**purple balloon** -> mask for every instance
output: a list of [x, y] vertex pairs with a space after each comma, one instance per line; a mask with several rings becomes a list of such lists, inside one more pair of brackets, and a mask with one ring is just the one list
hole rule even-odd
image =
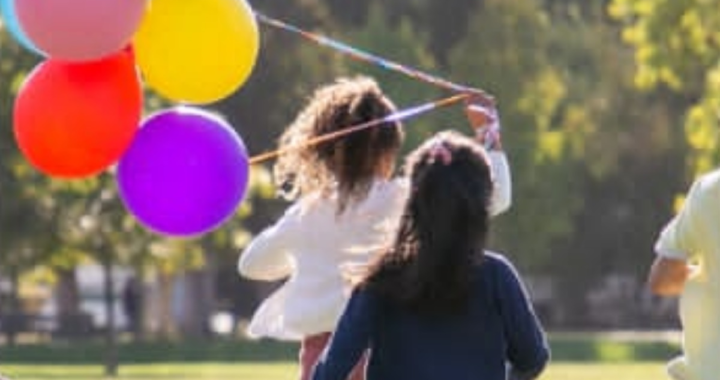
[[244, 197], [247, 186], [249, 165], [246, 149], [242, 140], [228, 123], [218, 117], [199, 109], [187, 107], [178, 107], [151, 115], [143, 124], [130, 147], [119, 162], [117, 176], [120, 197], [130, 212], [143, 224], [158, 233], [175, 236], [190, 236], [202, 234], [215, 228], [231, 217]]

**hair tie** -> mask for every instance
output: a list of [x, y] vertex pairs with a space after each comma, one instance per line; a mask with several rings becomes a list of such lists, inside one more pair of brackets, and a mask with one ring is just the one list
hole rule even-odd
[[429, 152], [430, 154], [430, 162], [431, 164], [438, 160], [439, 160], [445, 165], [449, 165], [452, 161], [452, 152], [448, 148], [442, 140], [436, 140], [432, 145]]

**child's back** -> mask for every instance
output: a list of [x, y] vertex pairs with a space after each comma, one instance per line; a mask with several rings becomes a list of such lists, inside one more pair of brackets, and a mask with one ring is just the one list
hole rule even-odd
[[[398, 220], [406, 188], [401, 180], [388, 181], [377, 181], [369, 192], [367, 199], [337, 215], [337, 200], [332, 197], [326, 198], [316, 196], [292, 206], [275, 226], [259, 235], [245, 251], [239, 263], [241, 272], [246, 276], [260, 279], [270, 277], [279, 278], [290, 276], [288, 282], [264, 304], [249, 326], [249, 333], [253, 336], [264, 336], [282, 339], [295, 339], [305, 336], [330, 331], [334, 326], [346, 302], [345, 284], [340, 268], [347, 265], [367, 263], [371, 253], [377, 250], [393, 227], [393, 222]], [[267, 254], [260, 255], [255, 253], [277, 252], [277, 260], [271, 260]]]
[[[367, 329], [372, 330], [373, 348], [367, 371], [368, 379], [393, 379], [434, 380], [438, 379], [469, 380], [506, 380], [506, 361], [508, 356], [515, 367], [521, 370], [536, 370], [543, 367], [549, 355], [543, 336], [533, 323], [535, 318], [525, 298], [525, 294], [511, 264], [501, 256], [486, 253], [482, 263], [476, 265], [467, 311], [461, 314], [435, 317], [418, 314], [385, 302], [370, 290], [363, 290], [348, 307], [347, 314], [364, 308], [367, 319], [353, 321], [357, 328], [362, 328], [363, 323], [367, 324]], [[352, 338], [345, 341], [333, 341], [333, 347], [343, 351], [343, 344], [351, 345], [363, 343]]]

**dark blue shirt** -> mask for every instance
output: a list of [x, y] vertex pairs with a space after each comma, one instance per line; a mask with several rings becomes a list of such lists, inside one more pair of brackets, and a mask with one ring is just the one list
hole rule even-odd
[[317, 365], [312, 380], [344, 380], [367, 348], [371, 352], [366, 374], [368, 380], [506, 380], [509, 371], [511, 379], [532, 379], [542, 371], [549, 358], [549, 351], [546, 339], [515, 269], [509, 261], [500, 255], [486, 254], [485, 259], [477, 267], [472, 285], [470, 302], [466, 312], [459, 315], [438, 317], [420, 315], [396, 306], [369, 290], [361, 289], [354, 292], [341, 318], [328, 349]]

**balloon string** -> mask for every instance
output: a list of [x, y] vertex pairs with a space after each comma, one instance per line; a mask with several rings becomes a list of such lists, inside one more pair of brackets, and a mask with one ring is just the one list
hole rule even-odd
[[454, 104], [464, 100], [471, 96], [471, 94], [465, 93], [455, 95], [445, 98], [395, 112], [383, 118], [372, 120], [333, 132], [321, 135], [298, 144], [253, 156], [249, 161], [251, 165], [260, 163], [290, 152], [303, 149], [345, 136], [352, 133], [377, 126], [384, 123], [396, 122], [414, 117], [427, 112]]
[[348, 45], [339, 41], [326, 37], [322, 35], [307, 31], [274, 18], [255, 12], [256, 18], [262, 23], [293, 33], [297, 34], [318, 44], [332, 48], [342, 53], [362, 61], [373, 64], [386, 69], [404, 74], [415, 79], [447, 89], [458, 92], [471, 92], [477, 95], [483, 96], [492, 102], [492, 96], [480, 89], [470, 87], [452, 82], [399, 63], [391, 61]]

